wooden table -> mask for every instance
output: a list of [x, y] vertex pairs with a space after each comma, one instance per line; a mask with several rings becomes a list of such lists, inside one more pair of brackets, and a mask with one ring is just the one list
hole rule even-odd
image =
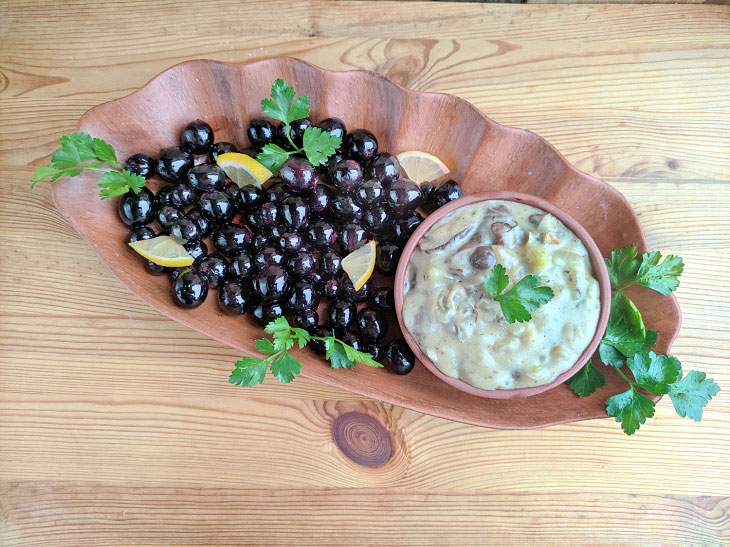
[[[0, 6], [0, 444], [0, 545], [131, 543], [431, 544], [539, 541], [605, 541], [730, 542], [730, 301], [730, 9], [717, 5], [586, 5], [582, 6], [288, 1], [253, 3], [129, 0], [117, 4], [75, 1], [58, 3], [4, 1]], [[271, 381], [254, 390], [237, 389], [226, 382], [237, 353], [157, 314], [124, 289], [54, 210], [46, 185], [29, 192], [29, 178], [88, 107], [131, 93], [164, 68], [185, 59], [209, 58], [232, 62], [289, 54], [331, 69], [371, 68], [412, 89], [449, 92], [471, 101], [498, 122], [533, 130], [550, 140], [573, 164], [619, 188], [638, 211], [652, 248], [682, 255], [687, 265], [678, 294], [685, 322], [674, 349], [686, 369], [706, 370], [724, 389], [711, 403], [700, 425], [677, 417], [666, 399], [639, 433], [628, 439], [610, 419], [525, 431], [492, 431], [421, 415], [300, 379], [286, 387]], [[396, 452], [383, 468], [366, 468], [349, 461], [332, 441], [332, 419], [350, 410], [371, 414], [391, 433]]]

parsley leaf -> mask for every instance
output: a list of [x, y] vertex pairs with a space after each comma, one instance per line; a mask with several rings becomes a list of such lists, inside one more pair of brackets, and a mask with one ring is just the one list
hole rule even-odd
[[278, 172], [283, 164], [289, 157], [289, 153], [285, 150], [275, 144], [268, 144], [263, 147], [262, 151], [257, 155], [256, 160], [263, 165], [273, 173], [278, 173]]
[[357, 363], [358, 362], [369, 366], [381, 368], [384, 366], [373, 359], [373, 356], [369, 353], [364, 352], [357, 350], [351, 346], [337, 339], [337, 343], [342, 344], [346, 357], [350, 360]]
[[235, 363], [235, 368], [229, 378], [229, 383], [245, 387], [250, 387], [263, 383], [266, 371], [268, 367], [268, 359], [244, 358]]
[[342, 143], [341, 137], [332, 135], [328, 132], [323, 132], [319, 127], [311, 127], [306, 129], [303, 135], [303, 147], [308, 160], [315, 167], [325, 163], [328, 157], [335, 153]]
[[97, 184], [101, 188], [100, 195], [102, 199], [110, 197], [123, 195], [131, 191], [138, 195], [147, 180], [139, 175], [130, 172], [125, 169], [120, 172], [114, 171], [106, 171]]
[[309, 113], [310, 99], [308, 96], [301, 96], [294, 100], [295, 91], [293, 87], [289, 86], [281, 79], [276, 79], [271, 88], [271, 99], [265, 99], [261, 101], [261, 106], [263, 111], [267, 116], [280, 121], [287, 125], [294, 121], [307, 117]]
[[668, 255], [660, 264], [661, 254], [659, 251], [653, 251], [642, 255], [642, 261], [637, 273], [637, 282], [641, 285], [656, 291], [663, 295], [669, 295], [678, 287], [679, 283], [678, 277], [683, 271], [683, 262], [682, 258], [674, 255]]
[[333, 369], [344, 368], [352, 368], [356, 365], [355, 361], [349, 358], [344, 348], [344, 344], [340, 343], [333, 335], [324, 339], [326, 351], [325, 358], [330, 361], [331, 366]]
[[633, 386], [627, 391], [610, 397], [607, 401], [607, 415], [614, 417], [616, 422], [620, 422], [623, 430], [627, 435], [631, 435], [640, 428], [641, 424], [645, 423], [646, 419], [654, 415], [655, 403], [645, 396], [638, 392]]
[[[619, 291], [611, 300], [611, 311], [608, 324], [599, 348], [599, 354], [604, 363], [618, 367], [624, 365], [619, 353], [627, 357], [631, 357], [637, 353], [649, 351], [657, 340], [657, 332], [646, 330], [640, 313], [631, 300]], [[610, 345], [615, 351], [608, 349]]]
[[719, 386], [715, 383], [713, 379], [707, 379], [705, 373], [693, 370], [687, 373], [687, 375], [679, 381], [670, 386], [669, 391], [669, 395], [677, 414], [681, 417], [687, 417], [696, 422], [700, 421], [702, 417], [703, 409], [708, 403], [720, 390]]
[[610, 282], [617, 286], [625, 281], [635, 279], [639, 266], [639, 262], [636, 258], [637, 254], [636, 246], [632, 244], [623, 248], [612, 251], [610, 259], [604, 259], [607, 266]]
[[93, 148], [91, 136], [87, 134], [78, 132], [60, 137], [61, 148], [57, 149], [52, 156], [51, 164], [58, 169], [62, 169], [78, 165], [85, 161], [96, 158]]
[[504, 294], [498, 294], [507, 286], [508, 280], [505, 268], [499, 264], [494, 266], [492, 270], [485, 280], [485, 288], [492, 298], [500, 303], [501, 310], [506, 320], [510, 323], [528, 321], [532, 318], [530, 313], [553, 298], [554, 294], [551, 288], [546, 286], [539, 286], [540, 280], [538, 276], [532, 275], [525, 276]]
[[624, 365], [624, 361], [625, 357], [617, 350], [612, 346], [601, 341], [599, 345], [599, 355], [601, 360], [604, 364], [616, 367], [620, 367]]
[[266, 339], [259, 339], [255, 341], [255, 346], [258, 351], [265, 354], [271, 355], [277, 352], [274, 346], [270, 340]]
[[574, 376], [568, 383], [571, 390], [581, 398], [588, 397], [600, 387], [605, 386], [605, 377], [602, 372], [596, 369], [591, 360], [589, 360], [579, 373]]
[[629, 368], [632, 372], [635, 380], [638, 385], [650, 393], [656, 395], [663, 395], [669, 392], [670, 384], [672, 384], [680, 378], [682, 373], [681, 364], [675, 357], [664, 355], [657, 355], [653, 352], [641, 352], [628, 359], [627, 363]]
[[281, 383], [288, 384], [300, 373], [302, 367], [300, 363], [293, 357], [284, 352], [276, 359], [275, 359], [271, 365], [271, 373], [278, 378]]
[[91, 142], [92, 149], [95, 157], [111, 166], [119, 167], [115, 150], [110, 144], [99, 138], [93, 138]]
[[280, 317], [266, 325], [264, 330], [274, 337], [273, 346], [276, 352], [283, 351], [287, 351], [293, 347], [296, 342], [300, 348], [304, 347], [311, 337], [308, 332], [303, 329], [291, 327], [285, 317]]

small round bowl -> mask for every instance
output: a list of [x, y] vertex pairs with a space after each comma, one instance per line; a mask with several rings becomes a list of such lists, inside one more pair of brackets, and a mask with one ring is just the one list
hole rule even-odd
[[[610, 308], [611, 291], [607, 268], [598, 247], [588, 233], [578, 222], [565, 212], [544, 199], [535, 196], [508, 191], [497, 191], [469, 195], [449, 203], [438, 209], [424, 220], [411, 236], [403, 250], [396, 273], [394, 285], [395, 307], [399, 324], [405, 339], [419, 361], [433, 374], [450, 385], [464, 392], [481, 397], [497, 399], [506, 399], [532, 396], [547, 391], [564, 382], [578, 372], [596, 350], [604, 333], [608, 320]], [[504, 200], [527, 204], [549, 212], [557, 218], [581, 240], [589, 253], [594, 275], [599, 284], [600, 310], [598, 322], [595, 333], [591, 341], [573, 365], [549, 383], [537, 386], [522, 388], [491, 390], [479, 389], [459, 379], [446, 375], [426, 356], [410, 334], [404, 323], [402, 315], [405, 276], [411, 256], [423, 235], [438, 221], [446, 215], [458, 208], [487, 200]]]

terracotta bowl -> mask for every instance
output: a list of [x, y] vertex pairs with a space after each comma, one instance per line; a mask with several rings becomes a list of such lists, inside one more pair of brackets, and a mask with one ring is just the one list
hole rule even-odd
[[[395, 277], [394, 290], [396, 312], [400, 328], [406, 341], [419, 361], [431, 372], [440, 379], [457, 389], [475, 396], [496, 399], [507, 399], [533, 396], [556, 387], [575, 375], [597, 349], [606, 327], [610, 311], [611, 289], [607, 268], [597, 245], [579, 222], [562, 210], [544, 199], [531, 195], [508, 191], [484, 192], [466, 196], [449, 203], [430, 214], [412, 235], [403, 250]], [[487, 200], [502, 200], [518, 202], [533, 206], [548, 212], [557, 218], [582, 241], [588, 252], [593, 270], [593, 274], [599, 284], [600, 311], [596, 330], [589, 344], [571, 367], [547, 384], [523, 388], [491, 390], [477, 388], [459, 379], [446, 375], [426, 356], [405, 326], [402, 315], [406, 274], [411, 257], [421, 239], [435, 223], [448, 214], [462, 207]]]
[[[244, 129], [252, 117], [261, 116], [260, 100], [268, 96], [272, 82], [280, 77], [311, 98], [313, 120], [341, 116], [348, 128], [367, 127], [375, 133], [383, 150], [394, 152], [416, 149], [437, 154], [449, 167], [467, 195], [486, 191], [513, 190], [542, 197], [569, 213], [590, 233], [604, 256], [616, 248], [633, 243], [644, 253], [648, 247], [636, 215], [624, 197], [609, 185], [576, 170], [545, 140], [530, 132], [498, 125], [462, 98], [444, 94], [406, 90], [378, 74], [366, 71], [332, 72], [294, 58], [270, 58], [248, 63], [223, 63], [206, 60], [189, 61], [165, 70], [134, 94], [97, 106], [83, 115], [76, 128], [113, 143], [121, 159], [140, 151], [156, 156], [161, 148], [178, 143], [180, 129], [198, 117], [212, 124], [218, 141], [231, 141], [241, 148], [249, 145]], [[301, 375], [363, 396], [445, 418], [496, 428], [530, 428], [605, 416], [605, 398], [625, 390], [625, 382], [607, 366], [606, 385], [594, 396], [580, 400], [564, 385], [533, 397], [499, 400], [476, 397], [447, 385], [418, 363], [410, 375], [399, 377], [383, 370], [359, 365], [351, 370], [332, 370], [321, 357], [306, 350], [295, 352], [303, 366]], [[125, 242], [129, 230], [118, 220], [116, 200], [99, 200], [96, 175], [86, 174], [54, 183], [51, 193], [59, 211], [124, 285], [153, 308], [199, 332], [239, 350], [241, 356], [257, 354], [253, 341], [262, 336], [262, 329], [249, 317], [228, 317], [219, 311], [214, 293], [195, 310], [184, 310], [173, 304], [168, 277], [152, 277], [143, 270], [140, 259]], [[679, 328], [679, 310], [674, 297], [664, 297], [652, 291], [639, 289], [630, 293], [651, 329], [660, 332], [655, 351], [666, 354]], [[216, 368], [206, 367], [205, 373], [217, 376], [222, 389], [243, 390], [225, 383], [233, 364], [217, 363]], [[393, 314], [391, 336], [398, 336], [397, 321]]]

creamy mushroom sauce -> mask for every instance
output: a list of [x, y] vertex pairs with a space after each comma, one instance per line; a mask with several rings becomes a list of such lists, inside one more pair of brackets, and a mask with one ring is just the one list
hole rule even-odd
[[[535, 207], [511, 201], [491, 200], [464, 206], [450, 213], [433, 225], [420, 241], [410, 259], [404, 289], [403, 320], [408, 330], [421, 349], [442, 372], [480, 389], [510, 389], [542, 385], [550, 382], [573, 365], [594, 336], [600, 310], [599, 284], [593, 276], [589, 255], [581, 240], [553, 215]], [[503, 264], [510, 279], [507, 289], [526, 275], [539, 275], [542, 284], [551, 287], [555, 295], [551, 301], [532, 312], [530, 322], [508, 324], [498, 303], [488, 295], [484, 287], [484, 278], [495, 263]]]

